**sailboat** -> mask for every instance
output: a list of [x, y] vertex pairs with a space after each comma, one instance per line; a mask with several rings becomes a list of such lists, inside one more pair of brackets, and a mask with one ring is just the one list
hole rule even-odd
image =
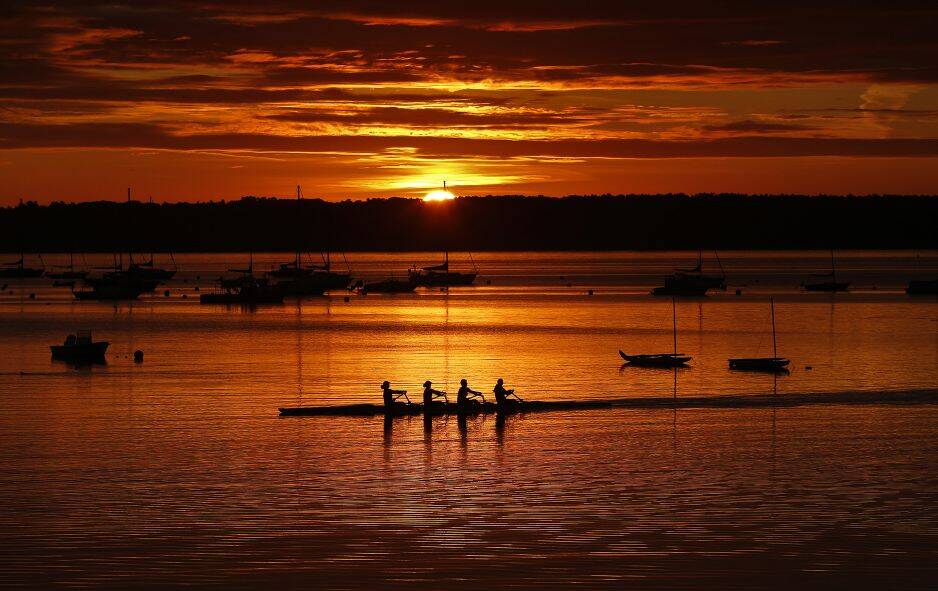
[[441, 287], [471, 285], [478, 276], [478, 270], [470, 254], [469, 255], [473, 265], [473, 272], [454, 272], [449, 270], [449, 256], [448, 251], [444, 251], [444, 262], [441, 264], [419, 268], [414, 267], [408, 271], [408, 275], [413, 282], [419, 286], [432, 287]]
[[848, 290], [850, 282], [837, 282], [834, 254], [834, 250], [830, 250], [831, 266], [831, 272], [826, 274], [816, 275], [819, 277], [830, 277], [830, 280], [804, 284], [805, 291], [822, 292], [843, 292]]
[[165, 281], [173, 278], [177, 271], [174, 256], [170, 253], [174, 269], [166, 269], [154, 266], [154, 256], [151, 252], [149, 259], [138, 263], [133, 260], [133, 254], [130, 255], [130, 264], [126, 272], [131, 275], [142, 280], [151, 281]]
[[[323, 295], [329, 289], [345, 289], [352, 279], [349, 273], [336, 272], [332, 269], [331, 258], [331, 252], [321, 253], [323, 263], [319, 265], [304, 265], [302, 261], [302, 252], [298, 247], [293, 261], [280, 264], [269, 272], [270, 276], [280, 280], [277, 284], [286, 295], [302, 296], [313, 295]], [[298, 205], [302, 199], [301, 187], [297, 185], [296, 190]]]
[[674, 349], [674, 353], [641, 354], [629, 355], [620, 350], [619, 353], [623, 360], [628, 364], [638, 366], [663, 368], [684, 367], [693, 357], [678, 352], [677, 341], [676, 310], [676, 305], [675, 300], [672, 296], [672, 316]]
[[774, 299], [770, 299], [773, 342], [773, 357], [759, 358], [732, 358], [728, 360], [729, 368], [733, 370], [760, 371], [773, 373], [787, 371], [785, 368], [790, 364], [790, 360], [786, 358], [781, 358], [777, 356], [777, 343], [774, 308]]
[[199, 302], [205, 304], [244, 304], [251, 305], [265, 303], [282, 303], [284, 296], [283, 291], [276, 285], [271, 285], [266, 276], [258, 278], [253, 275], [253, 252], [249, 259], [249, 266], [245, 269], [228, 269], [229, 272], [239, 273], [239, 277], [228, 279], [220, 277], [218, 282], [220, 290], [210, 293], [200, 294]]
[[[926, 279], [924, 280], [911, 280], [909, 281], [905, 290], [908, 295], [918, 296], [919, 295], [938, 295], [938, 279]], [[919, 259], [918, 255], [916, 255], [916, 261], [920, 260]]]
[[675, 269], [674, 273], [665, 279], [664, 285], [653, 289], [651, 293], [657, 296], [669, 296], [702, 297], [711, 289], [726, 290], [726, 276], [718, 255], [714, 249], [714, 254], [721, 271], [720, 275], [710, 275], [703, 273], [702, 251], [698, 249], [698, 257], [696, 266], [689, 269]]
[[21, 252], [21, 257], [16, 261], [0, 265], [0, 278], [34, 278], [41, 277], [45, 272], [44, 268], [33, 268], [25, 266], [25, 255]]

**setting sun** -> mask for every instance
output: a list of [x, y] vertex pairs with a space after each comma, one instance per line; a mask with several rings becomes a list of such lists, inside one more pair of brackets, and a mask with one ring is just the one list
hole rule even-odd
[[454, 199], [455, 197], [451, 192], [444, 190], [436, 190], [427, 194], [423, 199], [426, 202], [446, 201]]

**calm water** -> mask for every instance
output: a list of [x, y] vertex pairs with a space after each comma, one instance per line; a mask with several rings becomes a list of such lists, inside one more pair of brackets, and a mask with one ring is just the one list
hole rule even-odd
[[[181, 271], [160, 293], [131, 304], [76, 303], [45, 280], [9, 283], [0, 303], [0, 584], [16, 587], [157, 587], [180, 584], [223, 587], [434, 588], [657, 587], [739, 588], [841, 585], [934, 589], [938, 538], [938, 405], [822, 406], [778, 409], [614, 410], [468, 419], [283, 419], [277, 418], [277, 406], [376, 401], [382, 379], [415, 392], [426, 378], [453, 392], [463, 376], [485, 393], [500, 376], [523, 395], [540, 399], [603, 398], [934, 388], [938, 382], [938, 300], [910, 298], [900, 291], [908, 279], [935, 274], [935, 253], [838, 253], [838, 275], [854, 283], [856, 292], [834, 296], [802, 294], [797, 285], [829, 265], [828, 253], [721, 253], [731, 286], [727, 293], [677, 304], [679, 349], [694, 356], [691, 368], [676, 373], [621, 367], [617, 351], [655, 352], [672, 350], [671, 303], [644, 295], [673, 266], [693, 266], [694, 253], [473, 254], [482, 274], [476, 287], [393, 296], [346, 297], [344, 293], [251, 310], [199, 305], [196, 298], [226, 267], [244, 266], [248, 255], [176, 255]], [[48, 345], [83, 327], [112, 342], [107, 365], [78, 370], [49, 360]], [[768, 297], [775, 298], [779, 353], [793, 359], [791, 375], [777, 378], [728, 372], [726, 357], [772, 355]], [[434, 254], [348, 255], [353, 274], [373, 279], [435, 261]], [[264, 269], [283, 257], [255, 256], [255, 268]], [[453, 267], [471, 266], [467, 256], [453, 254]], [[146, 351], [143, 365], [129, 359], [135, 349]], [[46, 255], [47, 265], [65, 257]]]

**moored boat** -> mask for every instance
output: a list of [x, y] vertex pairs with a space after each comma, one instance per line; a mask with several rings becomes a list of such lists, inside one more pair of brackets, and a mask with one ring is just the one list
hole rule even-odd
[[473, 263], [474, 270], [471, 272], [457, 272], [449, 270], [449, 260], [448, 251], [444, 251], [444, 263], [436, 265], [419, 268], [414, 267], [408, 271], [408, 276], [417, 286], [432, 287], [466, 286], [472, 284], [478, 276], [478, 271]]
[[938, 295], [938, 279], [932, 280], [910, 280], [905, 290], [908, 295]]
[[668, 368], [685, 367], [692, 358], [691, 356], [678, 352], [676, 316], [676, 305], [674, 297], [672, 297], [672, 325], [674, 353], [638, 354], [627, 354], [619, 349], [619, 356], [629, 365], [642, 367], [659, 368]]
[[136, 300], [145, 291], [138, 286], [130, 284], [118, 282], [102, 282], [91, 285], [91, 289], [87, 289], [83, 288], [72, 292], [74, 296], [77, 300]]
[[777, 342], [774, 307], [774, 300], [770, 299], [771, 316], [773, 340], [773, 357], [755, 358], [732, 358], [728, 360], [730, 370], [749, 371], [755, 371], [779, 373], [788, 370], [784, 369], [790, 364], [790, 360], [783, 358], [777, 356]]
[[805, 283], [803, 286], [806, 291], [815, 292], [826, 292], [831, 293], [848, 291], [851, 282], [837, 281], [834, 251], [830, 250], [831, 267], [831, 271], [828, 273], [816, 275], [818, 277], [828, 277], [831, 279], [824, 281], [817, 281], [809, 283]]
[[21, 253], [21, 257], [16, 261], [0, 265], [0, 278], [24, 279], [29, 278], [37, 278], [42, 276], [45, 272], [44, 268], [34, 268], [25, 266], [25, 256]]
[[75, 334], [68, 335], [62, 345], [50, 345], [51, 355], [55, 359], [74, 362], [86, 361], [84, 362], [103, 361], [109, 344], [107, 341], [93, 341], [91, 331], [80, 331]]
[[665, 278], [664, 285], [654, 288], [650, 293], [655, 296], [704, 297], [710, 289], [726, 290], [726, 277], [716, 251], [713, 251], [721, 271], [721, 275], [708, 275], [703, 272], [702, 251], [698, 250], [698, 259], [695, 267], [688, 269], [676, 269], [673, 274]]
[[266, 276], [257, 278], [253, 274], [253, 254], [250, 254], [249, 265], [246, 269], [229, 269], [229, 272], [235, 272], [241, 274], [235, 278], [228, 278], [220, 277], [218, 290], [212, 293], [204, 293], [200, 295], [199, 301], [203, 304], [242, 304], [249, 305], [271, 303], [282, 303], [285, 295], [278, 285], [271, 285]]
[[369, 293], [411, 293], [416, 289], [417, 285], [412, 279], [405, 280], [389, 278], [385, 280], [369, 282], [359, 281], [353, 289], [357, 289], [363, 296]]
[[747, 371], [753, 371], [776, 372], [784, 370], [790, 364], [790, 360], [786, 358], [770, 357], [772, 358], [739, 358], [729, 359], [729, 368], [734, 370]]
[[629, 355], [620, 350], [619, 353], [622, 359], [631, 365], [646, 367], [678, 367], [685, 366], [693, 357], [680, 353], [642, 354]]

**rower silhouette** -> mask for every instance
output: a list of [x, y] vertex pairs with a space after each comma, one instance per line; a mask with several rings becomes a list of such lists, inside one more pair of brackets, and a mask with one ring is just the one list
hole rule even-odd
[[481, 398], [481, 400], [484, 404], [484, 397], [481, 392], [475, 391], [468, 387], [468, 383], [466, 379], [462, 379], [460, 383], [461, 384], [457, 394], [457, 404], [460, 410], [465, 410], [478, 409], [481, 405], [480, 401], [475, 398]]
[[[515, 394], [513, 389], [506, 389], [504, 386], [504, 380], [499, 378], [493, 390], [498, 408], [502, 409], [518, 405], [524, 401]], [[514, 396], [514, 400], [510, 399], [509, 396]]]
[[[423, 383], [424, 388], [423, 397], [424, 411], [427, 412], [434, 410], [445, 410], [445, 404], [449, 401], [446, 392], [433, 389], [431, 380], [428, 380]], [[445, 402], [440, 402], [434, 401], [438, 398], [443, 398]]]
[[[381, 386], [383, 393], [383, 400], [386, 410], [392, 410], [406, 406], [410, 403], [406, 390], [397, 390], [391, 389], [389, 381], [384, 381]], [[403, 397], [408, 401], [405, 403], [397, 401], [402, 397]]]

